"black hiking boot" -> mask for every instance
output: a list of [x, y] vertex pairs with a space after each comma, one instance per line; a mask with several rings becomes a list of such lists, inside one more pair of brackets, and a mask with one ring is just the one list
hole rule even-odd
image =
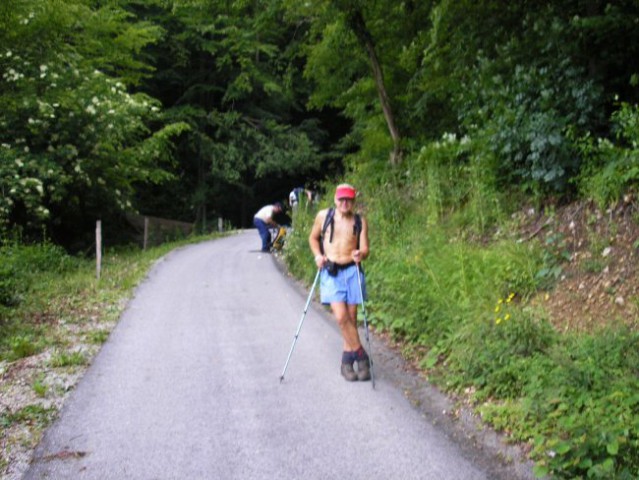
[[357, 381], [358, 379], [358, 375], [355, 371], [353, 367], [353, 364], [347, 363], [342, 363], [341, 366], [341, 373], [343, 377], [344, 377], [346, 381]]
[[358, 366], [357, 371], [357, 376], [359, 381], [367, 381], [371, 379], [370, 366], [370, 362], [368, 356], [367, 358], [361, 359], [357, 361]]

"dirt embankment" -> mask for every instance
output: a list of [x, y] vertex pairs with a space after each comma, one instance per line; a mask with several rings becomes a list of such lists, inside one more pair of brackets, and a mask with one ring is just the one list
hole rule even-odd
[[549, 319], [558, 331], [594, 331], [603, 326], [616, 325], [626, 325], [633, 329], [639, 328], [639, 285], [637, 249], [639, 245], [639, 206], [628, 199], [625, 203], [603, 212], [590, 203], [577, 203], [558, 208], [552, 214], [538, 215], [533, 222], [528, 223], [522, 237], [530, 239], [537, 236], [542, 242], [550, 255], [562, 262], [557, 264], [557, 281], [552, 289], [539, 295], [533, 302], [543, 304]]

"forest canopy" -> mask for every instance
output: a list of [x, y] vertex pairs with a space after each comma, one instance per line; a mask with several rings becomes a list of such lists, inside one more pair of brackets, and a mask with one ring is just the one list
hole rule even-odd
[[613, 202], [636, 184], [639, 6], [636, 1], [575, 0], [543, 2], [457, 1], [256, 0], [248, 1], [185, 0], [6, 0], [0, 7], [0, 137], [0, 227], [3, 235], [38, 240], [44, 231], [66, 247], [84, 244], [95, 220], [102, 218], [116, 225], [124, 212], [137, 212], [206, 225], [206, 217], [223, 217], [236, 226], [246, 225], [259, 205], [285, 198], [289, 190], [304, 183], [314, 187], [347, 171], [387, 171], [392, 177], [431, 156], [427, 153], [444, 139], [464, 140], [463, 153], [445, 160], [461, 167], [471, 164], [482, 171], [483, 181], [494, 190], [534, 197], [574, 198], [587, 192], [600, 202]]

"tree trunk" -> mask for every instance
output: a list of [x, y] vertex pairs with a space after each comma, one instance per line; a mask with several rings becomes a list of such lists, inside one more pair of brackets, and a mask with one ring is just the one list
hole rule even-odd
[[365, 24], [364, 18], [358, 9], [349, 13], [347, 20], [349, 25], [354, 32], [358, 40], [367, 52], [370, 61], [374, 79], [380, 100], [383, 112], [393, 143], [393, 150], [390, 156], [390, 162], [394, 167], [401, 163], [403, 154], [401, 146], [401, 136], [397, 127], [389, 98], [386, 91], [382, 69], [377, 55], [373, 39]]

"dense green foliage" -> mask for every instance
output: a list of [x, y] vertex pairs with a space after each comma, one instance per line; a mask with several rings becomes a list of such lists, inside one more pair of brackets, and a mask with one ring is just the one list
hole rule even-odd
[[53, 272], [58, 275], [71, 270], [75, 262], [73, 258], [67, 255], [61, 247], [50, 244], [46, 244], [34, 246], [23, 246], [16, 243], [2, 246], [0, 248], [0, 307], [8, 307], [19, 304], [23, 295], [30, 288], [33, 277], [44, 272]]
[[[106, 220], [118, 238], [122, 212], [133, 211], [208, 225], [219, 215], [237, 225], [246, 225], [259, 205], [283, 198], [293, 186], [346, 176], [362, 189], [361, 207], [370, 220], [373, 252], [369, 266], [372, 322], [426, 353], [421, 361], [443, 388], [470, 392], [485, 419], [498, 428], [508, 428], [514, 439], [533, 443], [538, 472], [562, 478], [636, 478], [639, 474], [638, 408], [636, 358], [626, 359], [620, 352], [637, 352], [637, 332], [606, 329], [596, 335], [559, 335], [551, 329], [543, 310], [528, 307], [529, 297], [551, 287], [561, 272], [562, 253], [556, 244], [519, 243], [515, 238], [518, 206], [591, 197], [603, 208], [633, 194], [639, 185], [639, 22], [637, 0], [556, 0], [544, 2], [456, 1], [234, 0], [5, 0], [0, 6], [0, 213], [0, 299], [3, 358], [16, 358], [38, 352], [38, 329], [24, 331], [18, 308], [37, 276], [73, 275], [76, 262], [50, 243], [32, 250], [17, 243], [48, 238], [70, 250], [88, 250], [96, 218]], [[306, 242], [313, 209], [297, 211], [286, 249], [290, 270], [304, 279], [313, 275]], [[83, 359], [61, 358], [63, 364]]]
[[339, 173], [345, 153], [353, 165], [389, 161], [397, 166], [447, 134], [472, 140], [472, 154], [463, 156], [499, 190], [532, 194], [541, 202], [548, 193], [565, 199], [592, 188], [600, 202], [613, 201], [636, 182], [632, 153], [622, 159], [613, 145], [634, 141], [631, 119], [638, 98], [635, 60], [639, 50], [636, 1], [627, 0], [611, 4], [597, 0], [506, 4], [494, 1], [387, 2], [270, 0], [238, 1], [201, 0], [35, 1], [8, 0], [0, 11], [0, 62], [3, 72], [0, 95], [2, 109], [0, 227], [4, 233], [20, 228], [25, 238], [40, 238], [43, 226], [56, 241], [77, 250], [90, 243], [93, 220], [103, 218], [118, 235], [120, 212], [132, 210], [207, 225], [207, 218], [222, 216], [237, 225], [247, 224], [260, 204], [284, 198], [292, 187]]
[[159, 36], [159, 28], [144, 22], [131, 22], [126, 11], [109, 6], [93, 9], [84, 1], [60, 2], [44, 0], [36, 2], [9, 1], [0, 19], [1, 68], [4, 73], [0, 89], [1, 128], [0, 171], [2, 194], [0, 201], [0, 228], [22, 227], [27, 233], [37, 232], [41, 225], [47, 225], [59, 240], [71, 245], [78, 241], [62, 236], [61, 225], [70, 233], [82, 237], [86, 223], [131, 206], [135, 182], [159, 182], [171, 175], [162, 164], [171, 161], [169, 139], [185, 127], [178, 124], [157, 123], [160, 106], [157, 101], [140, 93], [131, 93], [126, 87], [141, 80], [150, 69], [136, 59], [136, 53]]
[[634, 191], [639, 180], [639, 106], [624, 103], [612, 114], [612, 125], [614, 137], [610, 139], [594, 138], [590, 136], [584, 137], [578, 144], [579, 150], [584, 155], [585, 165], [577, 179], [580, 189], [586, 197], [591, 197], [602, 207], [615, 203], [622, 199], [624, 193]]
[[[148, 92], [163, 101], [168, 119], [187, 123], [191, 128], [176, 143], [180, 159], [179, 174], [174, 181], [164, 185], [162, 193], [144, 194], [143, 203], [147, 210], [157, 210], [158, 215], [196, 219], [201, 224], [206, 222], [208, 204], [210, 211], [240, 225], [250, 219], [267, 194], [269, 201], [285, 198], [292, 187], [291, 182], [318, 170], [323, 156], [319, 152], [325, 135], [317, 119], [303, 112], [306, 90], [299, 69], [294, 68], [296, 49], [295, 28], [282, 22], [282, 13], [275, 1], [235, 2], [202, 0], [191, 2], [174, 1], [172, 11], [161, 10], [145, 14], [163, 27], [166, 35], [150, 51], [156, 61], [157, 72], [146, 87]], [[176, 205], [176, 197], [184, 200]]]

